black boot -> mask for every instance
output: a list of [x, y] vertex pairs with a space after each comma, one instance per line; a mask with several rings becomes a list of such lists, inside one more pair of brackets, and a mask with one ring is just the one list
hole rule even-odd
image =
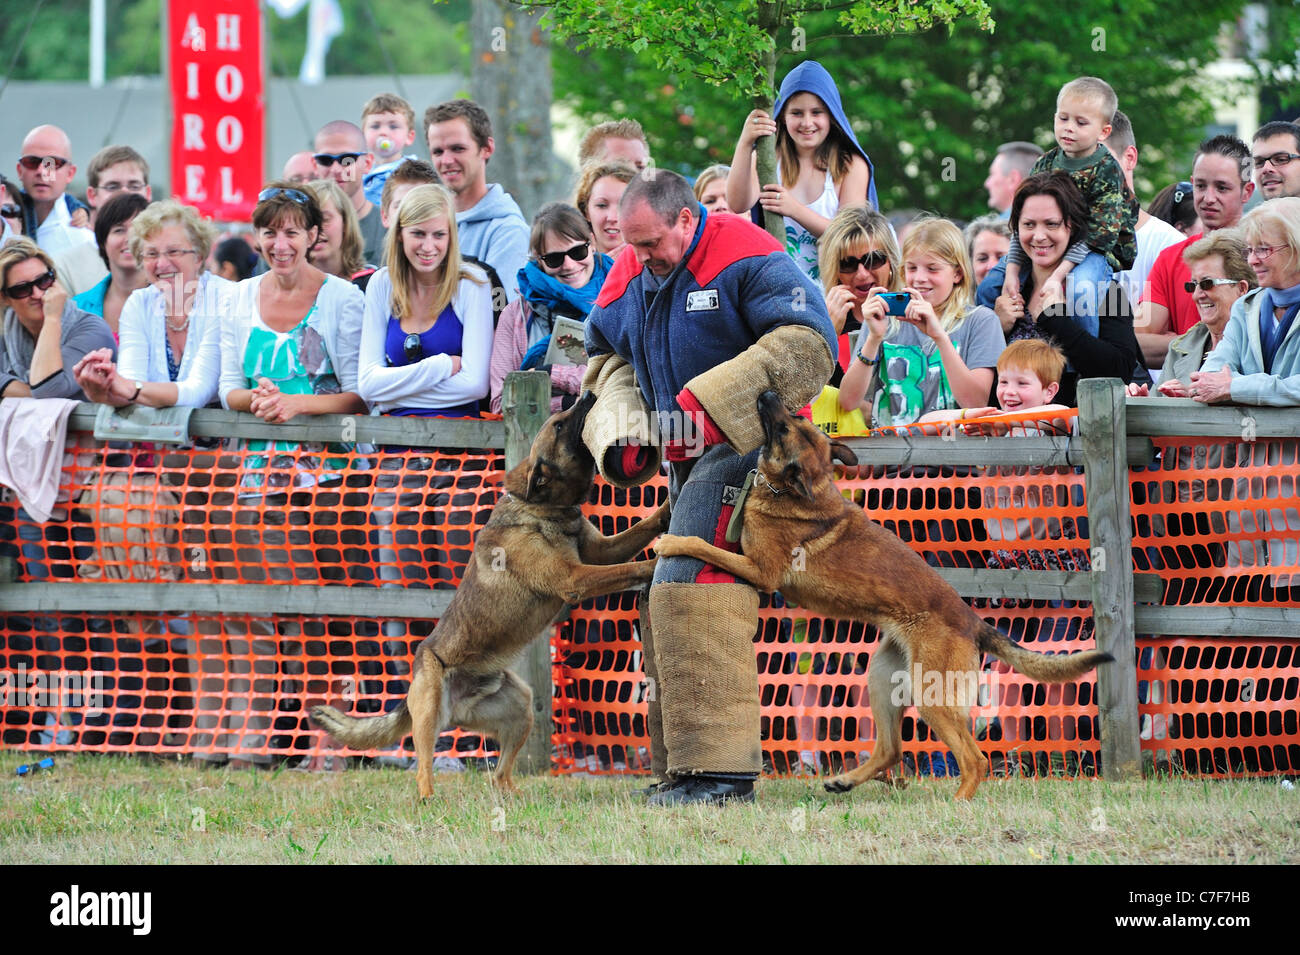
[[725, 775], [694, 775], [677, 779], [671, 786], [661, 789], [648, 798], [648, 806], [673, 806], [697, 803], [710, 804], [721, 804], [729, 801], [752, 802], [754, 798], [753, 788], [754, 776], [746, 774], [729, 774]]

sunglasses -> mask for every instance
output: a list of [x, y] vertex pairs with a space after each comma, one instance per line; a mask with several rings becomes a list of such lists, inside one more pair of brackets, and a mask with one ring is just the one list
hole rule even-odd
[[264, 202], [282, 196], [302, 206], [308, 206], [311, 202], [306, 193], [295, 189], [273, 187], [262, 190], [258, 195], [258, 202]]
[[344, 153], [320, 153], [314, 154], [313, 158], [316, 164], [323, 167], [328, 168], [336, 163], [340, 163], [346, 166], [352, 165], [361, 157], [366, 154], [363, 152], [348, 152]]
[[581, 243], [566, 250], [557, 252], [545, 253], [540, 256], [541, 260], [548, 268], [557, 269], [562, 267], [566, 257], [577, 263], [585, 261], [589, 255], [590, 251], [589, 243]]
[[26, 169], [35, 171], [48, 163], [52, 165], [57, 170], [61, 169], [71, 161], [63, 157], [51, 156], [25, 155], [19, 159], [19, 163]]
[[1177, 183], [1173, 195], [1173, 200], [1174, 204], [1179, 204], [1187, 199], [1192, 197], [1193, 191], [1193, 187], [1190, 182], [1185, 181]]
[[3, 289], [4, 296], [11, 300], [19, 300], [29, 298], [35, 289], [46, 290], [52, 287], [56, 279], [54, 270], [49, 270], [42, 275], [32, 280], [16, 284]]
[[23, 212], [22, 208], [16, 204], [7, 204], [0, 207], [0, 217], [7, 218], [22, 218]]
[[410, 333], [405, 338], [403, 344], [403, 349], [404, 355], [408, 363], [414, 363], [423, 359], [424, 355], [422, 340], [420, 335], [416, 333]]
[[857, 257], [845, 257], [840, 259], [839, 270], [844, 273], [855, 272], [861, 266], [872, 272], [888, 263], [888, 255], [884, 252], [877, 249], [864, 255]]
[[1195, 281], [1187, 281], [1182, 284], [1187, 293], [1192, 293], [1199, 287], [1203, 292], [1208, 292], [1212, 291], [1214, 287], [1222, 285], [1235, 285], [1238, 281], [1226, 278], [1220, 279], [1209, 278], [1208, 277]]

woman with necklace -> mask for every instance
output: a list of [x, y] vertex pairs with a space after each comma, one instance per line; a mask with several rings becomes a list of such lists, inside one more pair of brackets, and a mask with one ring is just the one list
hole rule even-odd
[[[148, 285], [132, 293], [122, 308], [119, 324], [119, 357], [115, 364], [105, 349], [89, 354], [76, 367], [77, 379], [91, 400], [120, 407], [131, 404], [159, 407], [181, 406], [204, 407], [216, 398], [220, 361], [220, 314], [235, 285], [207, 271], [205, 265], [216, 230], [192, 208], [171, 200], [149, 204], [131, 221], [130, 252], [139, 262]], [[111, 200], [107, 207], [133, 197], [121, 196]]]

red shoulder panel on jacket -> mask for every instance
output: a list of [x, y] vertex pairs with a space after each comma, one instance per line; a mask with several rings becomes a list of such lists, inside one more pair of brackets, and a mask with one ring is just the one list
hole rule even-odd
[[641, 273], [642, 268], [631, 245], [626, 245], [620, 252], [603, 283], [595, 304], [603, 307], [622, 297], [631, 281]]
[[773, 236], [742, 217], [731, 215], [710, 215], [706, 223], [704, 233], [688, 267], [698, 284], [702, 287], [712, 282], [721, 272], [741, 259], [758, 256], [763, 257], [785, 249]]

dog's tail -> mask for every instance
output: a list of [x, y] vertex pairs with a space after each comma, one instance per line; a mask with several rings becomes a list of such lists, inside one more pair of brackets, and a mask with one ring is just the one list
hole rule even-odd
[[355, 749], [370, 749], [383, 747], [398, 741], [410, 731], [412, 723], [406, 702], [402, 701], [397, 708], [382, 716], [357, 718], [348, 716], [328, 705], [319, 705], [312, 708], [311, 714], [313, 721], [336, 739]]
[[1068, 654], [1043, 654], [1024, 649], [992, 626], [984, 624], [978, 635], [978, 645], [981, 651], [989, 654], [1006, 663], [1019, 672], [1041, 682], [1062, 682], [1073, 680], [1103, 663], [1113, 661], [1113, 656], [1103, 651], [1091, 650]]

